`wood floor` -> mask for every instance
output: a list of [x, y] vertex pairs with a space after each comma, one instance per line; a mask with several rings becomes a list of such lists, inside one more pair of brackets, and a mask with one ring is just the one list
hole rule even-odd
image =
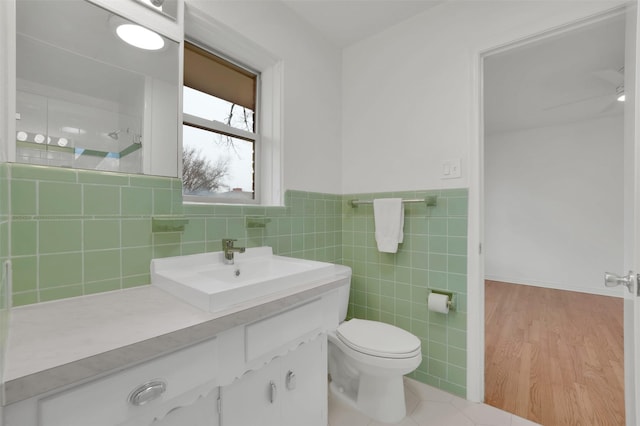
[[491, 281], [485, 281], [485, 403], [547, 426], [574, 425], [595, 426], [624, 425], [623, 318], [623, 299]]

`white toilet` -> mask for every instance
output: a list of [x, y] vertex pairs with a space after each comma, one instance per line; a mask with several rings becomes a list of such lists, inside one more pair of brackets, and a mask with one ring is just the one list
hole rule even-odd
[[402, 329], [382, 322], [354, 319], [344, 322], [347, 312], [350, 284], [339, 288], [340, 306], [340, 324], [336, 330], [328, 333], [328, 350], [330, 382], [330, 392], [341, 400], [353, 406], [368, 416], [378, 421], [391, 423], [401, 421], [406, 416], [403, 376], [415, 370], [422, 361], [420, 340], [412, 334]]

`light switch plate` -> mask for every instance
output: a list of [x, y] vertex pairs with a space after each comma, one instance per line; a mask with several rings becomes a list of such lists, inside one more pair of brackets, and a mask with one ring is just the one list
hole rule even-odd
[[458, 157], [458, 159], [443, 160], [441, 170], [441, 179], [446, 179], [461, 178], [461, 161]]

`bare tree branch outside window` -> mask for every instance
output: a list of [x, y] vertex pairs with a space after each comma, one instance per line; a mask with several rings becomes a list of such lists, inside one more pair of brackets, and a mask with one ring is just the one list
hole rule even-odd
[[[231, 104], [229, 112], [225, 124], [237, 128], [247, 131], [252, 132], [254, 131], [253, 126], [253, 111], [250, 110], [242, 106], [241, 116], [239, 117], [236, 115], [234, 118], [234, 110], [237, 104]], [[233, 138], [225, 135], [221, 138], [223, 142], [228, 148], [233, 150], [236, 155], [237, 152]]]
[[193, 193], [200, 191], [210, 191], [214, 192], [223, 187], [222, 180], [228, 172], [228, 163], [225, 159], [220, 159], [214, 164], [205, 158], [199, 151], [194, 148], [185, 148], [183, 152], [183, 186], [185, 191]]
[[[212, 192], [227, 191], [231, 189], [229, 185], [225, 184], [225, 180], [229, 177], [229, 156], [218, 158], [214, 163], [195, 148], [184, 146], [183, 153], [183, 186], [185, 193]], [[236, 104], [230, 104], [228, 114], [225, 118], [226, 125], [251, 132], [255, 131], [253, 122], [254, 112], [251, 110]], [[212, 143], [219, 144], [227, 150], [228, 156], [232, 153], [239, 158], [240, 154], [236, 146], [237, 140], [229, 135], [211, 132], [214, 136]], [[239, 114], [236, 106], [241, 108]]]

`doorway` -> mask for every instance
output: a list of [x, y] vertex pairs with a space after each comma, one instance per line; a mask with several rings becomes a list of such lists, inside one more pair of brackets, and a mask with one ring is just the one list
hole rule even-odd
[[[617, 100], [624, 89], [625, 19], [622, 13], [549, 36], [488, 54], [484, 59], [484, 239], [485, 297], [485, 402], [543, 424], [593, 424], [604, 417], [615, 424], [624, 424], [624, 389], [622, 303], [619, 290], [604, 289], [602, 278], [604, 271], [623, 271], [624, 221], [622, 210], [611, 207], [623, 205], [624, 103]], [[604, 355], [594, 351], [605, 345], [609, 346]], [[606, 323], [606, 330], [596, 325]]]

